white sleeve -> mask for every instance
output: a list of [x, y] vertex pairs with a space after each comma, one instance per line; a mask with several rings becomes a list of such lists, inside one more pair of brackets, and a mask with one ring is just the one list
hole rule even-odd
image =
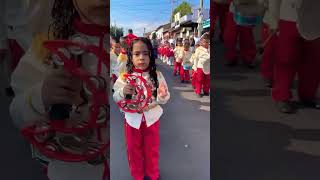
[[15, 92], [15, 96], [10, 105], [10, 113], [13, 120], [16, 126], [20, 128], [36, 120], [39, 120], [46, 116], [44, 106], [42, 100], [42, 96], [41, 92], [43, 81], [45, 74], [45, 69], [41, 66], [41, 61], [37, 60], [31, 50], [28, 50], [19, 63], [17, 67], [13, 73], [11, 78], [11, 86]]
[[160, 72], [158, 72], [158, 80], [159, 84], [163, 83], [166, 87], [168, 91], [167, 90], [167, 95], [164, 97], [163, 98], [158, 95], [157, 96], [157, 103], [160, 104], [166, 104], [167, 102], [170, 98], [170, 94], [169, 89], [167, 85], [166, 81], [162, 73]]
[[121, 78], [120, 76], [116, 81], [113, 87], [114, 91], [113, 96], [114, 101], [117, 102], [124, 99], [125, 98], [123, 93], [123, 89], [126, 84]]
[[206, 61], [210, 61], [210, 57], [209, 53], [202, 52], [198, 54], [198, 58], [200, 59], [198, 59], [200, 64], [204, 64], [208, 62]]

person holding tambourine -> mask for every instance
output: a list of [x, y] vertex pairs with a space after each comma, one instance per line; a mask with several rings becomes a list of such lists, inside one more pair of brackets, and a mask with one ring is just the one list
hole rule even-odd
[[[164, 104], [169, 100], [170, 96], [165, 78], [160, 71], [157, 71], [156, 67], [155, 58], [153, 54], [153, 48], [150, 40], [141, 37], [133, 40], [129, 51], [126, 73], [122, 73], [114, 85], [114, 91], [113, 98], [124, 112], [125, 120], [125, 136], [127, 148], [127, 156], [130, 170], [134, 180], [141, 180], [147, 177], [152, 180], [159, 180], [159, 145], [160, 147], [159, 131], [160, 119], [163, 113], [163, 109], [159, 105]], [[142, 101], [137, 100], [142, 99]]]

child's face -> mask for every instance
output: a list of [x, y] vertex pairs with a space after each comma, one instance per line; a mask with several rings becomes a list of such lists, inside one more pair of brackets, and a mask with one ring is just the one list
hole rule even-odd
[[86, 23], [92, 23], [102, 25], [107, 25], [107, 21], [109, 9], [109, 1], [103, 0], [73, 0], [74, 6], [75, 6], [82, 21]]
[[181, 42], [177, 42], [177, 46], [182, 46], [182, 43]]
[[121, 49], [120, 43], [114, 43], [112, 47], [113, 52], [118, 55], [119, 53], [120, 55]]
[[184, 44], [184, 48], [188, 50], [190, 46], [190, 42], [189, 41], [185, 41]]
[[132, 59], [134, 67], [138, 69], [143, 70], [147, 69], [149, 67], [150, 59], [150, 51], [148, 49], [147, 45], [141, 41], [137, 41], [139, 42], [134, 43], [132, 53]]
[[208, 49], [210, 44], [209, 40], [203, 39], [199, 42], [201, 43], [201, 47], [202, 45], [203, 47]]

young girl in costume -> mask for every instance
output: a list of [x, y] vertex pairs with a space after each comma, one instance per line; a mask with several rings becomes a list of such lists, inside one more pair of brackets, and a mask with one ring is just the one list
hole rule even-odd
[[[84, 87], [81, 80], [66, 71], [53, 60], [57, 58], [43, 47], [43, 42], [47, 40], [69, 40], [76, 37], [83, 42], [96, 47], [107, 55], [106, 48], [109, 38], [107, 34], [107, 14], [109, 6], [108, 1], [102, 0], [87, 1], [85, 0], [55, 0], [53, 4], [52, 13], [52, 23], [49, 27], [47, 32], [39, 33], [33, 40], [32, 48], [28, 50], [19, 63], [12, 75], [11, 85], [16, 95], [10, 106], [10, 111], [12, 119], [19, 128], [25, 128], [32, 124], [49, 122], [51, 109], [57, 104], [66, 104], [76, 108], [76, 111], [70, 111], [69, 118], [62, 119], [65, 123], [74, 119], [78, 121], [87, 120], [89, 111], [89, 105], [83, 96]], [[68, 162], [50, 158], [37, 151], [38, 149], [34, 146], [34, 157], [47, 162], [47, 175], [50, 180], [97, 180], [106, 179], [106, 170], [104, 162], [94, 161]], [[98, 69], [102, 70], [100, 75], [106, 84], [106, 93], [108, 93], [109, 73], [106, 66], [103, 64], [101, 69], [97, 68], [98, 58], [91, 54], [86, 53], [79, 55], [81, 58], [80, 63], [82, 68], [94, 74]], [[79, 146], [74, 146], [68, 143], [63, 143], [62, 139], [53, 139], [50, 147], [59, 152], [62, 148], [64, 152], [69, 151], [75, 151], [80, 150], [73, 148], [87, 146], [89, 142], [84, 140], [76, 134], [68, 134], [64, 140], [79, 140]], [[102, 129], [102, 142], [107, 142], [107, 127]], [[95, 133], [88, 133], [88, 139], [93, 138]], [[105, 117], [108, 118], [109, 111], [106, 109]]]
[[196, 49], [194, 57], [194, 61], [197, 62], [196, 80], [195, 83], [196, 88], [195, 89], [195, 93], [199, 96], [197, 97], [202, 97], [201, 93], [203, 90], [203, 95], [208, 96], [209, 96], [210, 86], [210, 52], [209, 54], [210, 46], [210, 33], [206, 33], [201, 36], [200, 41], [200, 46]]
[[182, 40], [180, 37], [176, 42], [176, 46], [174, 50], [174, 59], [175, 57], [174, 66], [174, 73], [173, 71], [174, 76], [176, 76], [178, 72], [178, 74], [180, 74], [180, 70], [182, 61], [183, 52], [184, 50]]
[[[143, 77], [151, 87], [152, 93], [152, 98], [150, 104], [140, 111], [136, 113], [125, 112], [125, 135], [127, 147], [127, 155], [131, 174], [135, 180], [144, 180], [144, 178], [148, 178], [152, 180], [159, 180], [159, 147], [160, 143], [159, 134], [159, 126], [160, 122], [159, 120], [163, 113], [163, 110], [159, 104], [164, 104], [170, 99], [170, 94], [164, 77], [160, 71], [157, 71], [154, 57], [150, 40], [143, 38], [139, 38], [134, 40], [133, 41], [128, 58], [127, 69], [127, 73], [129, 74]], [[123, 100], [128, 96], [135, 94], [135, 88], [128, 84], [124, 75], [121, 75], [113, 86], [115, 91], [113, 95], [115, 101], [118, 102]]]
[[192, 53], [190, 49], [190, 43], [189, 39], [185, 39], [184, 42], [184, 49], [182, 59], [182, 64], [180, 70], [180, 77], [181, 83], [189, 83], [190, 79], [190, 72], [191, 64], [190, 59], [192, 55]]

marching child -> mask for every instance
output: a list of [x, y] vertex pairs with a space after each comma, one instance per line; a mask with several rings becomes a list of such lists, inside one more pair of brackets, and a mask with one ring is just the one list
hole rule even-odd
[[[260, 15], [264, 13], [265, 3], [264, 5], [264, 0], [232, 0], [229, 11], [226, 18], [226, 23], [224, 35], [223, 39], [225, 47], [226, 47], [225, 58], [227, 61], [226, 65], [231, 66], [235, 66], [238, 62], [237, 46], [237, 42], [239, 41], [240, 53], [240, 57], [244, 64], [249, 68], [254, 68], [254, 62], [256, 55], [256, 45], [253, 32], [253, 29], [255, 25], [254, 23], [248, 23], [247, 20], [244, 24], [242, 21], [245, 17], [250, 16], [250, 18], [256, 17], [257, 19]], [[237, 14], [237, 18], [233, 17]]]
[[280, 7], [281, 1], [277, 0], [266, 0], [268, 6], [263, 19], [263, 24], [261, 30], [261, 34], [263, 45], [263, 50], [261, 68], [261, 74], [264, 81], [265, 86], [270, 88], [272, 87], [273, 77], [274, 73], [273, 72], [275, 61], [277, 57], [277, 53], [278, 31], [278, 27], [280, 11]]
[[120, 54], [121, 50], [121, 46], [119, 42], [120, 41], [114, 40], [113, 40], [111, 44], [111, 49], [112, 47], [110, 55], [110, 66], [111, 72], [110, 70], [112, 81], [113, 79], [113, 83], [115, 82], [119, 75], [118, 71], [119, 65], [118, 57]]
[[196, 83], [195, 93], [196, 93], [198, 97], [202, 97], [201, 92], [203, 89], [203, 95], [207, 96], [209, 95], [210, 87], [210, 55], [209, 53], [210, 37], [209, 33], [204, 33], [206, 34], [203, 34], [200, 40], [200, 46], [196, 49], [194, 57], [194, 61], [197, 62]]
[[169, 55], [169, 64], [168, 62], [169, 66], [173, 66], [174, 65], [173, 61], [174, 63], [174, 44], [172, 43], [170, 44]]
[[169, 56], [170, 50], [169, 42], [167, 41], [165, 41], [163, 52], [164, 56], [164, 58], [163, 62], [167, 64], [168, 64], [169, 60]]
[[158, 49], [159, 58], [162, 62], [163, 60], [163, 45], [162, 42]]
[[[48, 120], [51, 107], [56, 104], [65, 104], [78, 106], [83, 104], [79, 110], [79, 119], [86, 119], [89, 105], [85, 103], [82, 95], [83, 87], [81, 80], [71, 75], [60, 68], [55, 68], [52, 62], [53, 56], [43, 46], [43, 41], [50, 39], [60, 39], [67, 40], [76, 36], [81, 38], [98, 47], [107, 54], [106, 49], [106, 45], [109, 38], [107, 38], [107, 15], [108, 1], [62, 0], [54, 0], [52, 11], [52, 25], [49, 33], [44, 31], [43, 36], [39, 35], [38, 39], [34, 39], [33, 45], [22, 58], [12, 75], [11, 85], [16, 95], [10, 105], [10, 113], [13, 120], [18, 127], [22, 128], [31, 124], [35, 121], [43, 122], [42, 119]], [[101, 163], [96, 164], [92, 162], [68, 162], [47, 158], [39, 152], [35, 158], [48, 160], [47, 175], [50, 180], [68, 180], [72, 179], [83, 180], [87, 180], [89, 176], [91, 180], [101, 180], [105, 172], [105, 165]], [[82, 67], [88, 69], [88, 71], [95, 71], [97, 66], [97, 59], [89, 54], [83, 54], [81, 60]], [[110, 75], [105, 66], [102, 67], [102, 77], [108, 81]], [[107, 134], [105, 130], [101, 131], [105, 134], [102, 138], [106, 142]], [[72, 134], [68, 136], [74, 140], [79, 136]], [[72, 148], [69, 146], [60, 146], [60, 148]], [[82, 145], [86, 145], [86, 141], [81, 141]], [[106, 87], [106, 93], [108, 93], [108, 87]], [[70, 116], [75, 115], [73, 112]], [[101, 42], [104, 42], [105, 46]]]
[[301, 105], [308, 108], [320, 109], [320, 105], [317, 101], [317, 92], [320, 82], [320, 76], [319, 72], [320, 64], [320, 24], [318, 20], [312, 20], [320, 15], [318, 8], [320, 5], [320, 1], [294, 0], [282, 0], [280, 8], [279, 37], [278, 41], [279, 45], [278, 53], [278, 57], [275, 64], [274, 75], [274, 80], [272, 92], [272, 99], [275, 101], [280, 112], [285, 113], [296, 113], [295, 105], [290, 101], [293, 96], [291, 90], [291, 85], [297, 74], [298, 82], [297, 92]]
[[[160, 118], [163, 113], [163, 111], [159, 104], [164, 104], [169, 100], [170, 94], [164, 77], [161, 72], [157, 71], [151, 43], [147, 38], [139, 38], [133, 41], [128, 58], [127, 73], [143, 77], [150, 84], [153, 91], [151, 104], [145, 108], [142, 112], [134, 113], [129, 113], [125, 112], [125, 135], [127, 147], [127, 153], [130, 170], [134, 180], [142, 180], [147, 177], [152, 180], [159, 180], [159, 147], [160, 143], [159, 138], [159, 130]], [[115, 91], [113, 95], [115, 101], [117, 102], [124, 99], [128, 95], [133, 95], [135, 91], [134, 87], [126, 83], [125, 79], [119, 77], [114, 86]]]
[[190, 70], [192, 66], [190, 60], [192, 53], [190, 49], [190, 44], [189, 39], [185, 39], [184, 42], [184, 48], [182, 60], [182, 65], [180, 69], [180, 77], [181, 83], [189, 83], [190, 79]]
[[231, 0], [212, 0], [214, 1], [210, 4], [212, 7], [210, 10], [211, 13], [213, 18], [213, 25], [214, 27], [216, 23], [219, 19], [220, 31], [219, 37], [220, 41], [223, 41], [223, 36], [226, 25], [226, 18], [228, 13]]
[[196, 85], [197, 69], [197, 64], [198, 62], [196, 58], [195, 57], [195, 53], [196, 49], [200, 46], [200, 41], [201, 40], [197, 39], [195, 41], [195, 49], [190, 59], [190, 61], [192, 64], [192, 71], [191, 75], [192, 73], [191, 79], [192, 77], [192, 85], [195, 90]]
[[184, 48], [183, 49], [182, 39], [180, 38], [179, 37], [176, 41], [176, 46], [174, 50], [174, 59], [175, 57], [174, 66], [174, 76], [178, 75], [177, 74], [177, 73], [181, 73], [179, 72], [181, 67], [182, 59]]

